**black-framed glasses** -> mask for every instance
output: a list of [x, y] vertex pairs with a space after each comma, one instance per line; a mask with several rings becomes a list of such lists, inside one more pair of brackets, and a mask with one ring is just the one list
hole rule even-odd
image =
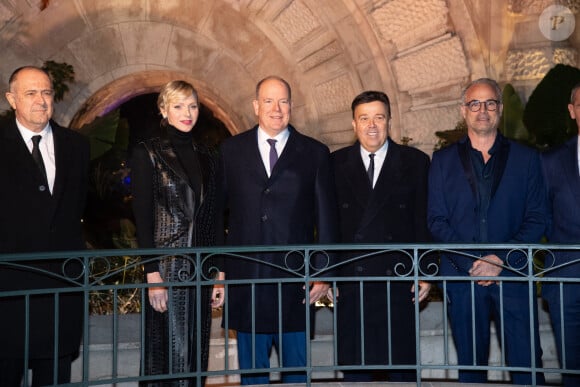
[[484, 101], [474, 100], [470, 101], [464, 104], [464, 106], [468, 107], [471, 112], [476, 112], [480, 111], [482, 105], [485, 105], [486, 110], [489, 111], [496, 111], [498, 106], [501, 103], [497, 100], [491, 99], [489, 99]]

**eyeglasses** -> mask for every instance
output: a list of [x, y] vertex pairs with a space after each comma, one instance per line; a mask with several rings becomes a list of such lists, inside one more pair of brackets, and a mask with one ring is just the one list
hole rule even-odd
[[463, 105], [467, 107], [468, 107], [471, 112], [476, 112], [480, 111], [482, 105], [485, 105], [486, 110], [489, 111], [496, 111], [498, 106], [501, 103], [497, 100], [491, 99], [489, 99], [485, 101], [473, 100], [468, 102]]

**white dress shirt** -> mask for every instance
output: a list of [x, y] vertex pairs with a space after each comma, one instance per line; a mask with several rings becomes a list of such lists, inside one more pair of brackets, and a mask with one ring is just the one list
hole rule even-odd
[[39, 146], [40, 152], [42, 156], [45, 167], [50, 192], [52, 193], [54, 185], [56, 171], [54, 145], [52, 130], [49, 123], [40, 133], [31, 131], [23, 126], [16, 119], [17, 126], [24, 141], [30, 152], [32, 152], [33, 144], [32, 137], [38, 135], [42, 136]]
[[[387, 140], [384, 145], [375, 152], [374, 163], [374, 167], [373, 182], [372, 187], [373, 189], [378, 179], [380, 172], [385, 160], [388, 148], [389, 141]], [[368, 170], [370, 164], [370, 160], [369, 155], [371, 152], [367, 151], [361, 144], [360, 149], [361, 157], [365, 167], [365, 170], [369, 171]]]
[[276, 150], [279, 158], [280, 158], [289, 137], [289, 132], [288, 128], [285, 129], [278, 134], [274, 137], [270, 137], [263, 129], [259, 127], [257, 133], [258, 141], [258, 145], [260, 153], [267, 174], [269, 178], [270, 176], [271, 170], [270, 166], [269, 155], [271, 147], [267, 140], [270, 139], [274, 139], [277, 141], [275, 145]]

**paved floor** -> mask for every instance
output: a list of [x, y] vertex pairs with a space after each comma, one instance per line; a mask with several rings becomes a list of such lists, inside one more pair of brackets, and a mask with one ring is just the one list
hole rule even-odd
[[[111, 316], [91, 316], [90, 325], [90, 339], [88, 363], [90, 381], [105, 380], [116, 374], [119, 378], [139, 375], [140, 365], [140, 350], [139, 343], [141, 320], [141, 315], [119, 315], [116, 338], [117, 342], [116, 364], [113, 364], [113, 353], [111, 344], [113, 340], [113, 320]], [[235, 336], [230, 335], [227, 352], [219, 317], [215, 317], [213, 322], [212, 333], [212, 345], [210, 351], [210, 370], [223, 370], [227, 357], [228, 369], [235, 370], [237, 366], [237, 349], [235, 343]], [[442, 342], [441, 331], [442, 327], [437, 325], [429, 326], [426, 322], [439, 325], [442, 319], [436, 316], [429, 317], [428, 313], [437, 313], [435, 304], [431, 308], [422, 312], [422, 351], [425, 364], [440, 364], [441, 360], [435, 358], [441, 354]], [[317, 318], [316, 338], [312, 341], [313, 361], [318, 365], [328, 365], [332, 363], [333, 343], [331, 318], [324, 324], [324, 318]], [[431, 380], [422, 382], [421, 386], [455, 386], [453, 371], [430, 369], [424, 371], [423, 377]], [[340, 381], [340, 372], [317, 372], [313, 376], [312, 386], [323, 387], [339, 387], [351, 385]], [[239, 386], [239, 375], [234, 375], [208, 378], [206, 387]], [[549, 364], [556, 369], [554, 344], [547, 331], [542, 334], [550, 340], [543, 342], [545, 368]], [[73, 382], [82, 380], [82, 362], [79, 358], [73, 365]], [[356, 383], [357, 386], [367, 385], [372, 386], [417, 386], [417, 383]], [[497, 371], [489, 376], [495, 381], [492, 385], [501, 386], [506, 377]], [[552, 373], [546, 375], [551, 385], [556, 385], [560, 375]], [[137, 386], [137, 383], [120, 383], [115, 386], [130, 387]], [[275, 384], [278, 379], [277, 374], [273, 374], [272, 378]], [[271, 364], [276, 365], [275, 353]], [[549, 323], [540, 325], [549, 329]], [[470, 386], [462, 383], [461, 387]], [[330, 314], [329, 310], [321, 312]]]

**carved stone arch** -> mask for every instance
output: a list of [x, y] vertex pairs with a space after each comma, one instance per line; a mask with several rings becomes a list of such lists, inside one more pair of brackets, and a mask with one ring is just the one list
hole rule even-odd
[[163, 85], [172, 80], [181, 79], [191, 83], [198, 90], [199, 101], [211, 110], [216, 118], [223, 122], [229, 132], [233, 135], [245, 129], [249, 124], [232, 112], [227, 110], [227, 106], [218, 95], [214, 95], [211, 88], [203, 81], [193, 78], [191, 75], [173, 71], [149, 70], [127, 75], [119, 78], [102, 87], [97, 91], [79, 107], [71, 107], [69, 111], [76, 112], [70, 123], [71, 128], [79, 128], [86, 124], [91, 122], [97, 117], [109, 112], [128, 100], [139, 95], [158, 92]]

